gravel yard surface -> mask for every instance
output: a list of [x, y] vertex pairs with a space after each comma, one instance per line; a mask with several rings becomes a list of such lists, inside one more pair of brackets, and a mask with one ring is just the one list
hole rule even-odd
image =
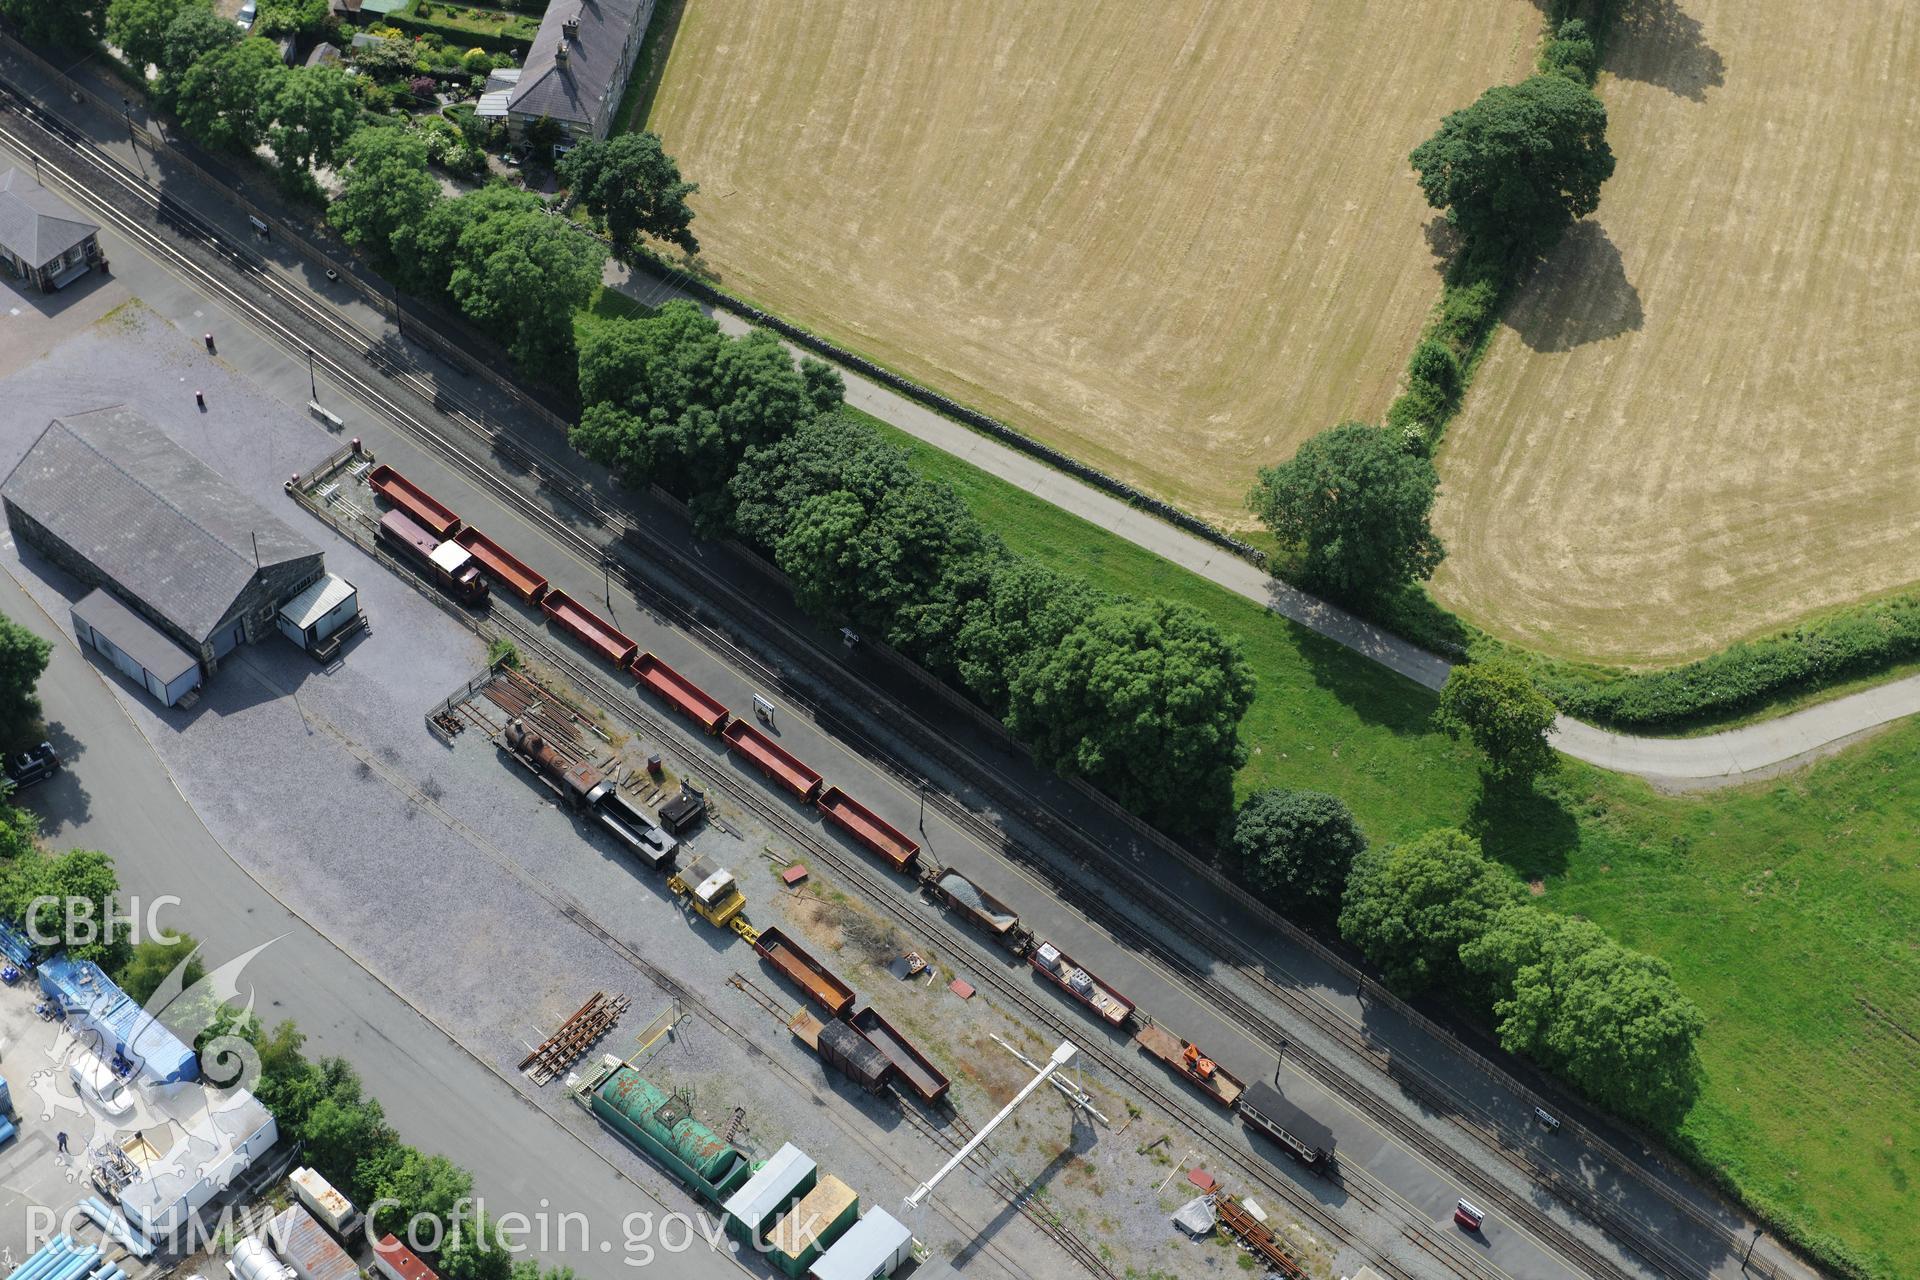
[[[665, 971], [693, 997], [674, 1029], [643, 1054], [641, 1069], [662, 1084], [694, 1091], [697, 1114], [718, 1129], [744, 1108], [743, 1146], [763, 1156], [792, 1139], [874, 1203], [890, 1207], [946, 1157], [887, 1103], [868, 1098], [834, 1074], [728, 979], [737, 971], [794, 1008], [800, 1000], [740, 942], [685, 914], [661, 881], [629, 864], [604, 836], [585, 828], [475, 730], [445, 745], [428, 733], [421, 715], [485, 664], [482, 643], [432, 602], [287, 502], [280, 484], [339, 442], [296, 411], [256, 393], [199, 345], [132, 305], [5, 381], [10, 412], [0, 427], [0, 464], [10, 468], [51, 417], [124, 401], [136, 404], [178, 441], [328, 553], [328, 568], [356, 583], [372, 625], [327, 669], [277, 638], [242, 647], [224, 663], [191, 710], [161, 709], [130, 683], [115, 691], [208, 826], [252, 874], [565, 1125], [680, 1208], [693, 1201], [566, 1098], [561, 1084], [538, 1088], [515, 1072], [520, 1059], [596, 989], [630, 996], [634, 1007], [595, 1052], [636, 1053], [635, 1035], [673, 1002], [649, 972]], [[1154, 1156], [1134, 1153], [1136, 1130], [1096, 1135], [1055, 1095], [1034, 1102], [996, 1146], [1007, 1171], [1128, 1263], [1139, 1249], [1181, 1249], [1161, 1214], [1136, 1210], [1179, 1203], [1178, 1186], [1156, 1195]], [[980, 1122], [1010, 1094], [1024, 1071], [989, 1038], [995, 1030], [1038, 1058], [1048, 1048], [981, 997], [963, 1003], [942, 985], [909, 987], [857, 953], [845, 976], [954, 1075], [961, 1111]], [[910, 1224], [934, 1250], [929, 1275], [963, 1264], [969, 1276], [1058, 1275], [1073, 1264], [975, 1179], [955, 1177]], [[703, 825], [689, 847], [736, 869], [756, 921], [784, 921], [839, 968], [848, 924], [868, 917], [816, 873], [803, 898], [787, 895], [762, 851], [782, 847], [718, 797], [728, 827]], [[7, 566], [57, 619], [81, 586], [35, 554], [7, 547]], [[1089, 1083], [1117, 1127], [1129, 1123], [1125, 1102]], [[643, 759], [650, 743], [618, 739], [629, 760]], [[190, 390], [207, 392], [208, 412], [195, 410]]]

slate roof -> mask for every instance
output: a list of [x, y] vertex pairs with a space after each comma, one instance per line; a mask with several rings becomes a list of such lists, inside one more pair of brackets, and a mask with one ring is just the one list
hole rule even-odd
[[92, 564], [112, 583], [203, 644], [212, 636], [256, 575], [254, 538], [261, 568], [321, 554], [318, 548], [267, 512], [134, 411], [123, 405], [53, 420], [0, 487], [0, 497], [14, 504]]
[[[592, 127], [606, 98], [622, 94], [625, 85], [614, 80], [630, 32], [636, 26], [645, 27], [651, 16], [655, 0], [552, 0], [546, 11], [509, 104], [511, 112]], [[579, 34], [567, 43], [568, 57], [564, 67], [555, 56], [565, 38], [564, 25], [570, 18], [579, 20]]]
[[71, 613], [96, 631], [102, 633], [145, 670], [167, 685], [198, 666], [198, 660], [129, 609], [104, 588], [97, 588], [71, 607]]
[[35, 268], [42, 266], [86, 240], [100, 229], [97, 225], [82, 219], [74, 209], [35, 182], [30, 175], [16, 167], [0, 173], [0, 245]]

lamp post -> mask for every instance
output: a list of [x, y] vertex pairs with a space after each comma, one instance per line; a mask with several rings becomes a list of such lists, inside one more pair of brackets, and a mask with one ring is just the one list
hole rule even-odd
[[921, 835], [925, 835], [924, 823], [927, 783], [923, 778], [919, 785], [919, 828]]
[[317, 380], [315, 370], [315, 357], [312, 349], [308, 348], [306, 352], [309, 364], [310, 382], [310, 399], [318, 405], [317, 386]]

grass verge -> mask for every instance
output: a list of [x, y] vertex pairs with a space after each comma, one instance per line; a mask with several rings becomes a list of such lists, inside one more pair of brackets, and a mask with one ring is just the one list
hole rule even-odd
[[1592, 918], [1624, 942], [1663, 957], [1711, 1021], [1702, 1046], [1705, 1089], [1673, 1140], [1697, 1165], [1828, 1259], [1859, 1258], [1861, 1274], [1902, 1275], [1897, 1259], [1920, 1257], [1920, 1224], [1908, 1210], [1920, 1168], [1920, 950], [1920, 860], [1913, 855], [1914, 795], [1920, 794], [1920, 725], [1907, 725], [1793, 778], [1703, 796], [1667, 797], [1636, 781], [1567, 761], [1560, 775], [1523, 800], [1483, 792], [1471, 753], [1431, 730], [1433, 695], [1319, 636], [963, 462], [869, 419], [913, 453], [917, 467], [948, 482], [1017, 551], [1116, 591], [1181, 600], [1240, 638], [1261, 684], [1242, 729], [1252, 753], [1237, 790], [1280, 784], [1341, 794], [1373, 840], [1394, 840], [1434, 826], [1460, 825], [1541, 891], [1547, 906]]

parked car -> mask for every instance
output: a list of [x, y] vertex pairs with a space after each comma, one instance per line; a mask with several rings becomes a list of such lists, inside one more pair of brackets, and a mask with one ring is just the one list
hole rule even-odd
[[246, 0], [236, 15], [235, 24], [244, 32], [250, 31], [256, 19], [257, 13], [256, 0]]
[[6, 757], [4, 771], [16, 790], [21, 790], [46, 780], [59, 770], [61, 763], [59, 756], [49, 743], [43, 741], [31, 750]]
[[133, 1111], [134, 1099], [125, 1082], [101, 1059], [89, 1052], [79, 1052], [69, 1062], [69, 1076], [81, 1098], [111, 1117], [122, 1117]]

